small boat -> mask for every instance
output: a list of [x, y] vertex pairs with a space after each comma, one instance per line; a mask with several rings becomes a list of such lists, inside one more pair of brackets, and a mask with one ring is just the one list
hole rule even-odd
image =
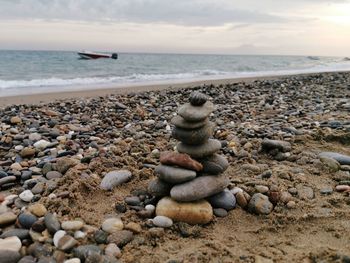
[[81, 51], [83, 52], [78, 52], [78, 56], [79, 55], [81, 59], [91, 59], [108, 58], [116, 59], [118, 58], [118, 54], [116, 53], [102, 53], [86, 51]]
[[316, 56], [307, 56], [308, 59], [313, 60], [320, 60], [320, 58]]
[[346, 57], [342, 60], [346, 61], [350, 61], [350, 57]]

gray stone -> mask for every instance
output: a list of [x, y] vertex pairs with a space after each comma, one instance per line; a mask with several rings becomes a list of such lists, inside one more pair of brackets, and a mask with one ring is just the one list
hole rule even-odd
[[37, 217], [29, 213], [23, 213], [18, 216], [18, 221], [21, 226], [26, 229], [30, 229], [34, 223], [38, 220]]
[[236, 204], [236, 199], [234, 195], [227, 189], [225, 189], [225, 190], [208, 198], [209, 203], [215, 208], [222, 208], [226, 210], [231, 210], [235, 208]]
[[199, 160], [203, 167], [202, 173], [208, 174], [215, 175], [222, 173], [228, 168], [229, 164], [227, 160], [224, 156], [218, 154], [214, 154], [212, 155], [207, 157], [203, 159]]
[[0, 262], [3, 263], [16, 263], [20, 260], [21, 256], [19, 252], [15, 251], [7, 250], [3, 248], [0, 248]]
[[290, 143], [285, 141], [277, 140], [264, 139], [262, 142], [262, 149], [267, 151], [271, 150], [276, 149], [283, 152], [287, 152], [291, 151], [291, 145]]
[[172, 185], [165, 182], [157, 178], [151, 181], [150, 182], [148, 186], [148, 192], [152, 195], [158, 197], [168, 196], [172, 187]]
[[350, 165], [350, 156], [345, 155], [334, 152], [323, 152], [319, 154], [320, 158], [323, 157], [330, 158], [335, 160], [340, 163], [338, 164], [345, 165]]
[[215, 139], [209, 139], [207, 142], [201, 145], [189, 145], [182, 143], [178, 143], [177, 148], [178, 152], [183, 153], [189, 154], [192, 158], [203, 158], [212, 155], [216, 152], [220, 150], [221, 146], [221, 142]]
[[225, 189], [229, 185], [229, 180], [223, 175], [221, 176], [201, 176], [196, 178], [191, 181], [176, 185], [171, 189], [170, 194], [173, 199], [177, 201], [184, 202], [199, 200], [210, 196], [220, 192]]
[[248, 210], [253, 213], [260, 214], [266, 214], [264, 215], [270, 214], [273, 209], [273, 204], [269, 201], [268, 197], [260, 193], [257, 193], [253, 195], [248, 205]]
[[200, 92], [196, 91], [195, 91], [190, 94], [189, 100], [191, 104], [191, 105], [196, 106], [200, 106], [207, 102], [208, 98], [207, 95], [204, 94]]
[[16, 177], [14, 176], [5, 176], [7, 177], [0, 178], [0, 186], [2, 186], [2, 185], [16, 181]]
[[107, 243], [107, 239], [109, 234], [106, 232], [102, 230], [97, 230], [94, 235], [94, 240], [95, 238], [96, 243], [101, 244], [105, 244]]
[[13, 236], [15, 236], [22, 240], [24, 239], [28, 239], [29, 237], [29, 230], [25, 229], [12, 229], [5, 231], [0, 237], [1, 238], [5, 238]]
[[159, 165], [155, 168], [155, 172], [158, 177], [163, 181], [173, 184], [177, 184], [192, 180], [196, 177], [196, 172], [194, 171], [181, 168], [174, 167], [166, 165]]
[[98, 254], [96, 255], [101, 255], [102, 253], [102, 249], [95, 245], [82, 245], [78, 247], [73, 249], [73, 253], [75, 257], [77, 257], [84, 262], [87, 257], [91, 255]]
[[194, 106], [189, 103], [187, 103], [181, 106], [178, 111], [178, 114], [182, 117], [187, 121], [192, 122], [196, 122], [201, 121], [207, 118], [214, 110], [214, 106], [212, 102], [208, 101], [207, 102], [200, 106]]
[[172, 219], [169, 218], [165, 216], [156, 216], [152, 221], [155, 226], [165, 228], [171, 227], [173, 224], [173, 223]]
[[49, 171], [48, 173], [47, 171], [46, 178], [49, 180], [57, 178], [61, 178], [63, 176], [60, 172], [54, 171]]
[[132, 176], [131, 172], [127, 170], [120, 170], [116, 171], [112, 171], [106, 174], [102, 181], [100, 185], [101, 188], [105, 190], [111, 190], [115, 187], [120, 185], [130, 180]]
[[131, 241], [132, 241], [133, 237], [133, 232], [132, 232], [128, 230], [121, 230], [113, 233], [108, 237], [108, 243], [115, 243], [118, 247], [122, 247], [124, 246]]
[[337, 172], [341, 167], [339, 163], [339, 162], [332, 158], [324, 157], [320, 157], [320, 160], [327, 169], [332, 172]]
[[54, 234], [59, 230], [60, 230], [61, 226], [57, 218], [53, 214], [49, 213], [47, 213], [44, 218], [45, 225], [49, 232], [49, 233], [53, 235]]
[[21, 257], [20, 261], [17, 262], [19, 263], [35, 263], [37, 262], [35, 258], [31, 256], [26, 256], [22, 258]]
[[229, 214], [228, 213], [225, 209], [221, 208], [217, 208], [213, 209], [213, 212], [215, 216], [220, 217], [225, 217]]
[[175, 125], [175, 126], [180, 128], [185, 129], [191, 130], [192, 129], [196, 129], [200, 128], [204, 126], [209, 122], [207, 118], [202, 121], [198, 122], [189, 122], [185, 120], [185, 119], [178, 115], [176, 115], [171, 119], [171, 123]]
[[180, 127], [175, 127], [172, 131], [172, 137], [186, 144], [193, 145], [203, 144], [209, 137], [213, 135], [215, 124], [209, 121], [206, 125], [200, 128], [191, 130], [179, 128]]

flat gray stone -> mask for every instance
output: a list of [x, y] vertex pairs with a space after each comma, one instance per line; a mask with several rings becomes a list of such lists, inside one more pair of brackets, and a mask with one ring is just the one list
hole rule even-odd
[[220, 150], [221, 146], [221, 142], [215, 139], [209, 139], [207, 142], [201, 145], [190, 145], [182, 143], [178, 143], [177, 148], [178, 152], [182, 153], [186, 153], [190, 155], [193, 158], [198, 158], [198, 159], [206, 157], [211, 155]]
[[55, 216], [51, 213], [47, 213], [44, 218], [45, 225], [50, 234], [55, 234], [59, 229], [60, 231], [61, 226], [59, 221], [58, 220], [56, 216]]
[[185, 119], [178, 115], [176, 115], [176, 116], [172, 118], [171, 123], [175, 125], [177, 127], [184, 129], [196, 129], [200, 128], [204, 126], [208, 123], [208, 119], [207, 118], [202, 121], [198, 122], [189, 122], [185, 120]]
[[350, 156], [349, 156], [334, 152], [321, 152], [319, 155], [320, 158], [324, 157], [326, 158], [330, 158], [335, 160], [339, 162], [339, 164], [344, 165], [350, 165]]
[[213, 135], [214, 129], [215, 126], [213, 122], [208, 122], [206, 125], [200, 128], [191, 130], [179, 128], [180, 127], [175, 127], [172, 131], [172, 137], [186, 144], [192, 145], [196, 145], [204, 143], [207, 139]]
[[201, 172], [206, 174], [215, 175], [222, 173], [228, 168], [229, 164], [226, 158], [222, 155], [216, 154], [214, 154], [198, 161], [203, 165], [203, 169]]
[[105, 190], [111, 190], [115, 187], [120, 185], [130, 180], [132, 176], [131, 172], [127, 170], [121, 170], [117, 171], [112, 171], [106, 174], [102, 181], [100, 185], [101, 188]]
[[6, 248], [0, 248], [0, 262], [3, 263], [17, 263], [20, 259], [21, 258], [21, 254], [19, 252], [11, 250], [6, 250]]
[[283, 152], [287, 152], [291, 151], [291, 145], [290, 143], [285, 141], [277, 140], [264, 139], [262, 142], [262, 149], [265, 150], [269, 151], [270, 150], [276, 149]]
[[198, 106], [194, 106], [189, 103], [187, 103], [181, 106], [178, 111], [178, 114], [182, 117], [187, 121], [192, 122], [197, 122], [202, 121], [208, 117], [214, 110], [214, 106], [212, 102], [208, 101], [203, 104], [204, 105]]
[[158, 177], [162, 180], [169, 183], [173, 184], [177, 184], [192, 180], [196, 177], [196, 172], [192, 170], [189, 170], [181, 168], [174, 167], [166, 165], [159, 165], [155, 168], [155, 172]]
[[176, 185], [171, 189], [170, 194], [173, 199], [177, 201], [183, 202], [187, 202], [199, 200], [213, 195], [222, 191], [228, 186], [229, 182], [225, 175], [220, 176], [201, 176], [194, 179], [188, 182], [181, 184]]

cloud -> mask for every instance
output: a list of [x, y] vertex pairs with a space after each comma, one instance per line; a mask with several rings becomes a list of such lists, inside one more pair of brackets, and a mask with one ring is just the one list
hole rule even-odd
[[0, 16], [3, 19], [48, 19], [71, 20], [94, 21], [117, 22], [148, 23], [164, 23], [181, 25], [200, 26], [217, 26], [230, 23], [266, 23], [283, 22], [287, 19], [277, 15], [274, 15], [256, 10], [252, 10], [245, 8], [238, 8], [229, 1], [189, 0], [178, 0], [176, 1], [166, 0], [63, 0], [0, 0], [1, 5]]

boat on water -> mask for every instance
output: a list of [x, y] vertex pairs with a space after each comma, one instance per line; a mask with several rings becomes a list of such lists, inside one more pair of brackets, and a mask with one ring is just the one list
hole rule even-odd
[[320, 58], [316, 56], [307, 56], [308, 59], [313, 60], [320, 60]]
[[116, 53], [103, 53], [97, 52], [85, 51], [81, 51], [83, 52], [78, 52], [78, 54], [80, 57], [80, 59], [94, 59], [107, 58], [116, 59], [118, 58], [118, 54]]

